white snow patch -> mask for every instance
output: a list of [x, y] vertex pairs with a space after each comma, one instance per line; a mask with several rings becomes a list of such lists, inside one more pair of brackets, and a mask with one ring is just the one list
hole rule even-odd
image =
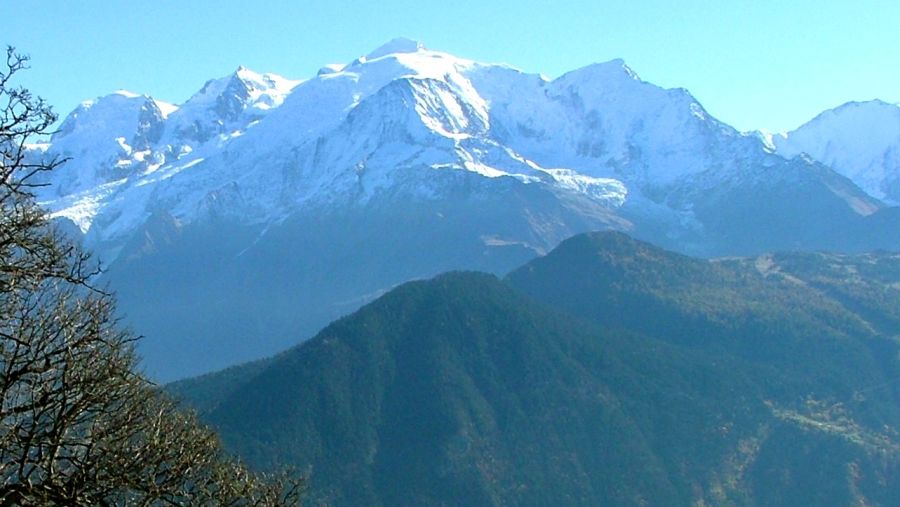
[[400, 37], [402, 38], [396, 38], [381, 46], [368, 54], [364, 57], [366, 61], [377, 59], [391, 54], [410, 53], [414, 53], [424, 49], [424, 45], [420, 42]]
[[773, 142], [779, 154], [789, 158], [805, 153], [815, 160], [831, 167], [851, 180], [872, 196], [892, 204], [900, 204], [900, 105], [875, 100], [867, 102], [852, 102], [824, 112], [797, 129], [781, 136], [773, 136]]
[[547, 173], [551, 175], [558, 186], [602, 200], [616, 207], [623, 206], [628, 194], [626, 186], [619, 180], [608, 178], [597, 178], [580, 174], [569, 169], [544, 169]]
[[159, 109], [162, 114], [163, 118], [166, 118], [173, 113], [178, 110], [178, 106], [170, 103], [154, 99], [152, 99], [155, 104]]

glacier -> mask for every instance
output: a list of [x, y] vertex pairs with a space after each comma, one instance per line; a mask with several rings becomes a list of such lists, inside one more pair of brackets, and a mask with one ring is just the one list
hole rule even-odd
[[505, 64], [486, 64], [429, 49], [416, 40], [396, 39], [349, 62], [324, 65], [312, 78], [293, 79], [240, 67], [230, 75], [209, 81], [184, 103], [172, 105], [143, 94], [121, 91], [80, 104], [48, 141], [32, 146], [31, 157], [69, 157], [68, 163], [47, 175], [37, 197], [62, 227], [79, 232], [81, 241], [109, 267], [104, 279], [118, 294], [125, 321], [148, 338], [140, 345], [148, 373], [163, 382], [275, 354], [397, 284], [454, 269], [475, 269], [499, 274], [547, 252], [572, 234], [614, 228], [682, 253], [709, 256], [796, 249], [857, 250], [900, 247], [894, 235], [900, 216], [886, 195], [870, 193], [855, 173], [830, 167], [839, 159], [788, 151], [778, 136], [739, 131], [711, 116], [688, 90], [663, 88], [642, 80], [622, 59], [591, 65], [552, 79]]

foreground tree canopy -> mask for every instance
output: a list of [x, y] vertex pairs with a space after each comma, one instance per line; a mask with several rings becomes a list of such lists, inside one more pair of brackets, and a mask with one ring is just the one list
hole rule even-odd
[[12, 81], [16, 74], [27, 67], [27, 59], [8, 47], [5, 63], [0, 68], [0, 404], [0, 505], [296, 505], [303, 483], [286, 475], [258, 476], [223, 453], [216, 435], [161, 394], [155, 386], [136, 372], [135, 337], [116, 324], [113, 298], [89, 284], [98, 271], [88, 255], [52, 229], [45, 214], [34, 202], [33, 190], [42, 173], [57, 168], [64, 160], [35, 160], [26, 152], [26, 142], [47, 134], [56, 117], [48, 106]]

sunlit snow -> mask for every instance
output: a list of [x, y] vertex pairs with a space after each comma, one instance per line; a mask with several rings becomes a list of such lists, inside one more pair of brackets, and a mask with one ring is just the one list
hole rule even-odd
[[[73, 159], [55, 174], [40, 198], [56, 216], [71, 217], [92, 241], [115, 242], [156, 210], [164, 209], [183, 222], [195, 221], [213, 207], [245, 221], [276, 222], [299, 207], [339, 202], [360, 205], [382, 192], [400, 188], [420, 199], [437, 195], [434, 171], [466, 171], [489, 180], [509, 177], [526, 184], [549, 185], [558, 191], [578, 194], [609, 207], [649, 201], [642, 195], [707, 172], [714, 158], [708, 151], [719, 139], [736, 138], [747, 144], [747, 150], [763, 151], [764, 137], [744, 136], [709, 116], [699, 103], [684, 89], [664, 89], [643, 81], [621, 60], [591, 65], [553, 80], [504, 65], [483, 64], [428, 49], [416, 41], [397, 39], [349, 63], [326, 65], [313, 78], [301, 81], [239, 68], [232, 75], [209, 81], [185, 103], [175, 106], [141, 95], [122, 91], [85, 103], [70, 114], [48, 147], [34, 146], [34, 156], [66, 155]], [[741, 170], [737, 163], [719, 172]]]

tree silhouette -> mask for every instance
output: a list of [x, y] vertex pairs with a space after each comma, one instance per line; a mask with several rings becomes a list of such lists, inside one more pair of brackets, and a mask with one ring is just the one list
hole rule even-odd
[[224, 453], [215, 434], [165, 396], [136, 370], [135, 336], [120, 326], [115, 317], [115, 301], [111, 295], [91, 285], [98, 269], [88, 254], [53, 229], [45, 212], [35, 204], [34, 189], [42, 182], [41, 173], [54, 170], [66, 160], [48, 158], [27, 143], [48, 134], [57, 117], [42, 99], [34, 97], [27, 89], [12, 85], [16, 74], [27, 68], [29, 58], [7, 48], [5, 67], [0, 65], [0, 505], [296, 505], [304, 482], [285, 474], [263, 476], [254, 474]]

